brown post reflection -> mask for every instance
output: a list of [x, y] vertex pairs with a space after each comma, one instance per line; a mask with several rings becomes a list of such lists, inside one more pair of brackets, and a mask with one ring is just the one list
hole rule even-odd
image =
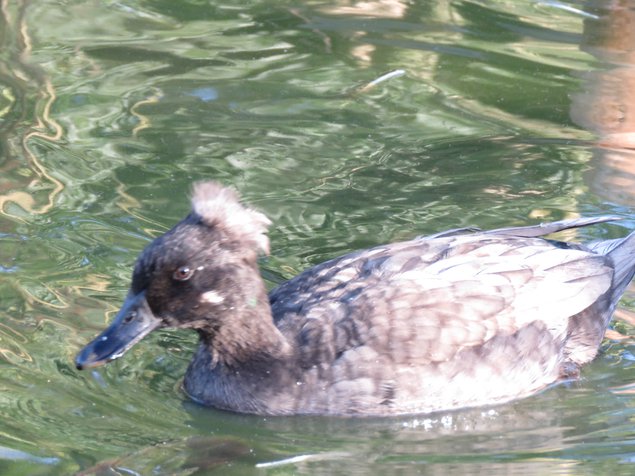
[[610, 201], [630, 206], [635, 205], [635, 0], [589, 2], [587, 10], [598, 16], [585, 20], [581, 49], [593, 55], [605, 67], [583, 74], [584, 81], [583, 89], [572, 96], [571, 117], [574, 122], [597, 135], [597, 143], [593, 150], [594, 157], [591, 170], [588, 175], [588, 183], [594, 193]]

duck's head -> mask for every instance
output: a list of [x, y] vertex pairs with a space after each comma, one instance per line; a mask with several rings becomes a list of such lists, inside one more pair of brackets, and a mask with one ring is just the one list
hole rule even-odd
[[236, 316], [250, 316], [243, 308], [254, 308], [267, 297], [257, 269], [257, 256], [268, 252], [269, 242], [266, 233], [270, 221], [262, 214], [242, 205], [235, 191], [213, 182], [201, 182], [193, 187], [192, 212], [172, 229], [152, 242], [136, 260], [129, 292], [121, 309], [110, 326], [83, 349], [76, 358], [76, 367], [80, 369], [98, 366], [120, 357], [131, 347], [155, 329], [163, 327], [192, 328], [212, 337], [219, 328], [244, 325]]

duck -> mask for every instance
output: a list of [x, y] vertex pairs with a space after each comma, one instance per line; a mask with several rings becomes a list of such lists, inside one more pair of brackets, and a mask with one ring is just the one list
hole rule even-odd
[[170, 230], [152, 241], [140, 254], [134, 266], [129, 292], [111, 325], [78, 353], [75, 363], [78, 370], [99, 366], [118, 358], [156, 328], [188, 328], [198, 332], [199, 341], [181, 387], [194, 402], [228, 411], [261, 415], [385, 416], [420, 414], [502, 404], [537, 393], [555, 383], [578, 378], [581, 367], [595, 358], [616, 305], [635, 273], [635, 232], [621, 238], [581, 244], [545, 238], [553, 233], [621, 219], [617, 215], [568, 219], [541, 224], [484, 231], [474, 228], [460, 228], [352, 252], [307, 269], [268, 293], [259, 269], [259, 258], [269, 253], [268, 217], [243, 203], [236, 191], [211, 180], [193, 184], [190, 213]]

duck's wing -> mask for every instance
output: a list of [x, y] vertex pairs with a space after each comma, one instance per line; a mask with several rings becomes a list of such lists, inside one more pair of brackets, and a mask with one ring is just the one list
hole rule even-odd
[[[361, 353], [366, 355], [366, 362], [419, 365], [448, 361], [464, 348], [482, 346], [495, 337], [513, 334], [537, 323], [556, 339], [565, 340], [570, 317], [594, 306], [610, 288], [613, 271], [609, 260], [590, 251], [558, 247], [542, 239], [498, 233], [484, 233], [422, 239], [380, 247], [346, 256], [315, 267], [282, 285], [270, 294], [273, 314], [281, 330], [297, 344], [302, 366], [331, 365], [335, 360], [350, 361], [351, 365], [362, 365]], [[569, 226], [553, 226], [546, 233]], [[535, 229], [526, 233], [534, 237]]]
[[537, 225], [517, 227], [510, 227], [485, 231], [484, 234], [491, 234], [512, 236], [521, 237], [540, 237], [559, 232], [564, 230], [588, 226], [611, 221], [619, 221], [622, 217], [614, 216], [601, 216], [597, 217], [584, 217], [573, 219], [569, 219], [552, 222], [542, 223]]
[[420, 239], [434, 239], [462, 234], [479, 232], [485, 234], [491, 234], [521, 237], [540, 237], [559, 232], [564, 230], [588, 226], [601, 223], [620, 220], [623, 218], [616, 216], [600, 216], [587, 218], [584, 217], [543, 223], [535, 225], [516, 227], [508, 227], [484, 231], [477, 227], [467, 227], [452, 229], [434, 234], [420, 237]]

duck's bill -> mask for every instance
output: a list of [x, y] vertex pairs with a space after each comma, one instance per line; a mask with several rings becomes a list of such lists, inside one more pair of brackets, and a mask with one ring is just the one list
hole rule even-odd
[[153, 330], [161, 326], [162, 321], [153, 314], [149, 307], [144, 292], [135, 295], [129, 294], [112, 324], [84, 348], [77, 356], [75, 362], [78, 370], [99, 366], [120, 357], [130, 348]]

